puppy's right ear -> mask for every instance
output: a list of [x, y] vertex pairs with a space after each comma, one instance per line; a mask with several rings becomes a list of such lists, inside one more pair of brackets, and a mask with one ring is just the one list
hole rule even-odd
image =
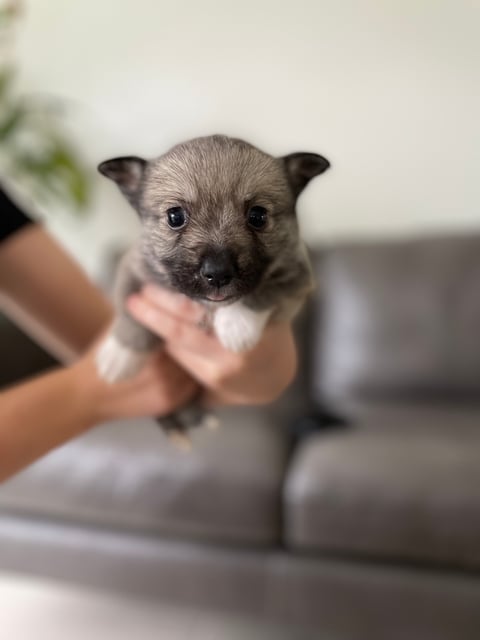
[[133, 156], [126, 156], [107, 160], [101, 163], [98, 167], [99, 172], [114, 181], [122, 192], [132, 205], [136, 206], [142, 181], [147, 163], [147, 161], [139, 157]]
[[296, 198], [300, 194], [312, 178], [325, 172], [330, 166], [330, 162], [325, 158], [319, 154], [306, 152], [298, 152], [282, 157], [283, 161], [291, 187]]

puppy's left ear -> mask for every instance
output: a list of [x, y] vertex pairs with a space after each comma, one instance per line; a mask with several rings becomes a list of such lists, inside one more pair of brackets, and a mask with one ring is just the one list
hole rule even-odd
[[144, 159], [134, 156], [126, 156], [107, 160], [101, 163], [98, 167], [99, 172], [114, 181], [122, 192], [132, 205], [136, 205], [142, 181], [147, 163]]
[[322, 156], [314, 153], [302, 152], [298, 152], [287, 155], [282, 158], [290, 184], [296, 198], [306, 186], [312, 178], [326, 171], [330, 166], [330, 162]]

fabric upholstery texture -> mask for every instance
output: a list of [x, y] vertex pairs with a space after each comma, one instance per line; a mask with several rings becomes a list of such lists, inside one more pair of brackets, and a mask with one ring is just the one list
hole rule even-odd
[[153, 421], [104, 425], [53, 452], [32, 467], [0, 486], [0, 509], [4, 511], [51, 517], [99, 526], [116, 527], [150, 533], [154, 532], [177, 536], [199, 537], [208, 540], [265, 544], [279, 540], [281, 490], [286, 460], [286, 444], [282, 432], [256, 411], [238, 410], [219, 414], [224, 426], [213, 432], [203, 429], [191, 433], [195, 444], [189, 453], [174, 447]]
[[317, 297], [317, 313], [321, 316], [322, 330], [317, 335], [315, 388], [318, 398], [327, 399], [337, 407], [358, 400], [447, 400], [480, 399], [480, 341], [477, 336], [480, 322], [480, 238], [474, 235], [467, 237], [448, 237], [355, 244], [335, 247], [322, 253], [317, 262], [318, 279], [321, 284], [321, 295]]
[[337, 432], [313, 435], [302, 443], [296, 452], [287, 476], [284, 507], [285, 541], [291, 549], [342, 553], [365, 558], [417, 562], [471, 569], [480, 569], [480, 408], [462, 411], [414, 408], [409, 411], [404, 407], [397, 410], [391, 408], [359, 418], [354, 427]]

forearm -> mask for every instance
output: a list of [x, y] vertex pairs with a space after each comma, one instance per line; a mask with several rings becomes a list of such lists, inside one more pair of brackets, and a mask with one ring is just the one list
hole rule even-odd
[[4, 480], [56, 447], [81, 434], [95, 425], [115, 419], [167, 415], [189, 402], [198, 392], [198, 387], [191, 378], [164, 353], [159, 353], [150, 358], [141, 372], [132, 378], [112, 385], [101, 380], [96, 373], [95, 353], [93, 349], [69, 367], [57, 370], [0, 393], [0, 481]]
[[81, 433], [93, 425], [100, 418], [99, 405], [100, 397], [94, 385], [85, 380], [81, 380], [77, 370], [72, 368], [58, 370], [22, 384], [0, 393], [0, 482], [49, 451]]
[[110, 304], [102, 293], [88, 278], [76, 263], [42, 227], [33, 225], [15, 234], [0, 246], [0, 291], [3, 295], [3, 306], [21, 325], [50, 351], [62, 360], [69, 360], [83, 352], [109, 323], [113, 314]]

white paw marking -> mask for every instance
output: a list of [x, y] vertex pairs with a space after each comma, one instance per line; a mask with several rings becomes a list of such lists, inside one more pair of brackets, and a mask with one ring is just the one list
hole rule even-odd
[[134, 376], [142, 367], [148, 355], [147, 353], [134, 351], [123, 345], [112, 335], [109, 335], [100, 346], [96, 355], [96, 360], [97, 370], [101, 378], [110, 383], [114, 383]]
[[234, 352], [242, 352], [252, 349], [259, 341], [270, 314], [272, 310], [262, 311], [260, 312], [251, 310], [239, 301], [228, 306], [222, 307], [216, 311], [213, 323], [216, 335], [223, 346], [227, 349]]

